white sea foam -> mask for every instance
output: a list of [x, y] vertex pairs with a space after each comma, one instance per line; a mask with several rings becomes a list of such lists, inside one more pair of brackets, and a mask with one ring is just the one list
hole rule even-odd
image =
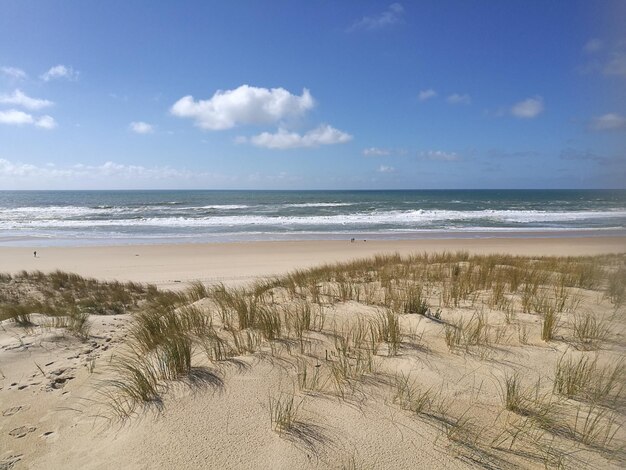
[[106, 207], [62, 206], [51, 206], [45, 207], [37, 206], [34, 207], [4, 208], [0, 209], [0, 220], [8, 219], [17, 220], [27, 218], [43, 218], [47, 219], [56, 218], [81, 217], [105, 213], [110, 213], [119, 212], [121, 209]]
[[302, 208], [327, 207], [338, 207], [351, 206], [355, 204], [351, 203], [344, 203], [334, 202], [332, 203], [302, 203], [284, 204], [283, 207]]
[[626, 219], [626, 210], [604, 211], [551, 212], [543, 211], [496, 210], [474, 211], [422, 210], [411, 211], [381, 211], [369, 213], [358, 213], [341, 215], [286, 216], [246, 215], [234, 215], [195, 217], [177, 216], [131, 218], [121, 217], [117, 219], [78, 219], [58, 218], [53, 211], [49, 211], [46, 217], [26, 217], [21, 219], [0, 217], [0, 229], [12, 229], [108, 227], [118, 226], [123, 227], [216, 227], [271, 226], [275, 227], [338, 226], [361, 226], [394, 225], [402, 227], [417, 228], [435, 223], [443, 224], [466, 223], [473, 221], [472, 226], [482, 226], [486, 222], [496, 224], [560, 223], [602, 219]]
[[224, 205], [208, 205], [197, 207], [192, 207], [189, 209], [207, 209], [224, 210], [228, 210], [245, 209], [251, 207], [247, 205], [222, 204]]

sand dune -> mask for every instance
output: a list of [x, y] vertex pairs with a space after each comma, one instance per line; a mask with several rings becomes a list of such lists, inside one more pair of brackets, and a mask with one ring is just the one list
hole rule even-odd
[[[555, 388], [555, 370], [560, 360], [598, 359], [599, 368], [624, 363], [624, 305], [606, 295], [613, 275], [623, 269], [624, 255], [592, 261], [516, 261], [501, 257], [492, 262], [443, 258], [402, 270], [399, 259], [358, 264], [339, 281], [323, 281], [324, 274], [308, 274], [291, 287], [287, 278], [264, 289], [259, 301], [282, 321], [275, 340], [266, 339], [261, 324], [242, 330], [234, 310], [222, 314], [216, 294], [204, 290], [188, 297], [200, 316], [212, 317], [210, 329], [220, 336], [231, 351], [218, 360], [198, 345], [193, 347], [193, 374], [160, 383], [161, 404], [137, 408], [131, 418], [120, 421], [103, 392], [119, 374], [117, 365], [133, 340], [128, 330], [137, 321], [134, 313], [89, 316], [89, 333], [81, 338], [49, 316], [33, 315], [29, 327], [3, 320], [0, 335], [0, 468], [137, 468], [232, 468], [236, 469], [359, 468], [623, 468], [624, 411], [621, 384], [610, 389], [595, 406], [582, 391], [569, 398]], [[404, 253], [466, 250], [476, 253], [510, 252], [516, 254], [592, 254], [623, 251], [623, 240], [591, 238], [566, 240], [490, 240], [399, 242], [258, 243], [209, 246], [66, 248], [42, 249], [40, 258], [31, 260], [23, 250], [3, 249], [3, 271], [63, 269], [101, 278], [160, 282], [162, 286], [184, 287], [189, 280], [222, 281], [237, 285], [263, 275], [272, 275], [333, 260], [348, 260], [383, 251]], [[575, 331], [584, 315], [610, 327], [602, 337], [584, 342]], [[503, 388], [514, 372], [523, 391], [519, 409], [504, 409]], [[4, 278], [3, 302], [11, 301], [11, 292], [30, 292], [37, 298], [34, 279]], [[390, 336], [370, 336], [387, 314], [398, 321], [399, 340], [395, 347]], [[298, 337], [293, 309], [305, 304], [311, 306], [311, 325]], [[582, 416], [597, 417], [611, 439], [586, 435]], [[420, 315], [405, 307], [409, 290], [418, 284], [426, 310]], [[272, 410], [292, 399], [294, 422], [279, 427]], [[553, 338], [542, 339], [547, 314], [561, 302]], [[71, 290], [71, 281], [46, 294], [52, 299]], [[479, 273], [490, 266], [490, 287], [481, 286]], [[236, 335], [243, 342], [245, 330], [254, 332], [248, 346], [232, 343]], [[483, 320], [485, 326], [474, 340], [466, 335]], [[538, 279], [535, 294], [523, 294], [531, 279]], [[148, 293], [141, 291], [134, 311], [139, 311]], [[455, 284], [468, 282], [465, 294], [454, 290]], [[464, 330], [457, 345], [448, 335]], [[338, 378], [344, 360], [348, 369]]]

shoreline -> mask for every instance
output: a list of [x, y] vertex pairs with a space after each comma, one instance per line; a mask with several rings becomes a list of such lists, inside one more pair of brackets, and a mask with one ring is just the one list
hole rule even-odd
[[[0, 272], [14, 273], [23, 270], [53, 271], [57, 269], [99, 279], [151, 283], [164, 288], [179, 288], [194, 280], [210, 283], [238, 284], [261, 278], [280, 275], [296, 269], [304, 269], [326, 263], [343, 262], [385, 253], [397, 253], [401, 254], [467, 251], [471, 254], [505, 253], [510, 255], [561, 256], [595, 255], [626, 252], [626, 236], [613, 236], [561, 237], [538, 237], [447, 238], [400, 240], [357, 240], [353, 243], [348, 240], [226, 242], [222, 243], [186, 243], [59, 247], [0, 247]], [[37, 251], [37, 258], [33, 258], [33, 251]]]

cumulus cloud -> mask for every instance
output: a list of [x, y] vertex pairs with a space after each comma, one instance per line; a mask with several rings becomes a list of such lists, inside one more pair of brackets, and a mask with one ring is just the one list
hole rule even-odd
[[50, 130], [51, 129], [53, 129], [57, 127], [57, 125], [56, 121], [52, 117], [48, 115], [44, 115], [36, 119], [34, 124], [38, 127]]
[[428, 100], [437, 96], [437, 92], [435, 90], [431, 89], [426, 89], [428, 90], [421, 90], [419, 93], [418, 98], [420, 101], [424, 101]]
[[4, 67], [0, 67], [0, 73], [11, 78], [15, 80], [22, 80], [27, 78], [27, 76], [26, 72], [21, 69], [15, 67], [3, 66]]
[[395, 168], [391, 166], [380, 165], [380, 166], [377, 170], [377, 172], [384, 173], [391, 173], [395, 172]]
[[543, 112], [544, 108], [543, 100], [541, 96], [537, 96], [533, 98], [528, 98], [513, 105], [511, 109], [511, 114], [517, 118], [528, 119], [534, 118]]
[[431, 160], [444, 161], [456, 161], [460, 159], [460, 156], [455, 152], [447, 152], [439, 150], [431, 150], [427, 151], [420, 152], [420, 156], [427, 159]]
[[271, 133], [265, 132], [247, 139], [255, 146], [273, 149], [285, 149], [315, 147], [322, 145], [328, 145], [345, 143], [351, 140], [353, 136], [334, 128], [329, 125], [323, 124], [316, 128], [303, 134], [288, 131], [281, 128], [275, 133]]
[[11, 109], [6, 111], [0, 111], [0, 124], [13, 125], [34, 125], [34, 126], [46, 129], [53, 129], [57, 125], [54, 119], [50, 116], [46, 115], [38, 117], [35, 117], [30, 114], [15, 109]]
[[382, 29], [393, 25], [402, 21], [402, 18], [404, 13], [404, 9], [402, 5], [398, 3], [393, 3], [383, 12], [375, 16], [366, 16], [354, 22], [347, 30], [349, 32], [360, 30], [368, 30], [370, 31]]
[[229, 129], [239, 125], [252, 124], [257, 125], [275, 123], [287, 118], [300, 116], [314, 107], [315, 103], [308, 89], [304, 89], [301, 96], [294, 95], [282, 88], [261, 88], [243, 85], [235, 89], [223, 91], [219, 90], [208, 100], [195, 100], [190, 94], [178, 100], [171, 108], [170, 112], [177, 117], [193, 119], [198, 127], [209, 130], [220, 130]]
[[387, 156], [391, 155], [392, 151], [390, 149], [374, 147], [371, 147], [363, 149], [363, 155], [368, 156]]
[[139, 134], [149, 134], [154, 132], [154, 129], [152, 125], [145, 122], [139, 121], [134, 121], [130, 123], [129, 128], [132, 132]]
[[31, 124], [33, 123], [33, 116], [24, 112], [12, 109], [7, 111], [0, 111], [0, 124], [16, 125]]
[[41, 75], [41, 80], [48, 81], [56, 79], [78, 80], [79, 72], [70, 67], [63, 65], [59, 64], [50, 68], [50, 69]]
[[446, 99], [449, 104], [457, 105], [458, 104], [463, 105], [467, 105], [471, 104], [471, 97], [467, 94], [459, 94], [455, 93], [449, 96]]
[[592, 130], [599, 131], [626, 130], [626, 117], [620, 115], [615, 113], [609, 113], [604, 115], [592, 118], [590, 123], [590, 127]]
[[20, 90], [16, 89], [12, 94], [0, 94], [0, 104], [7, 104], [21, 107], [32, 110], [36, 110], [47, 107], [52, 106], [54, 103], [48, 100], [29, 97]]

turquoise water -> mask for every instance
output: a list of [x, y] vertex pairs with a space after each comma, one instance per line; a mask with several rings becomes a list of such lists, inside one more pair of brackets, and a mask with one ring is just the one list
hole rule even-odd
[[156, 191], [0, 191], [0, 245], [71, 245], [304, 239], [386, 238], [477, 237], [557, 233], [563, 235], [626, 233], [626, 190], [498, 190], [392, 191]]

